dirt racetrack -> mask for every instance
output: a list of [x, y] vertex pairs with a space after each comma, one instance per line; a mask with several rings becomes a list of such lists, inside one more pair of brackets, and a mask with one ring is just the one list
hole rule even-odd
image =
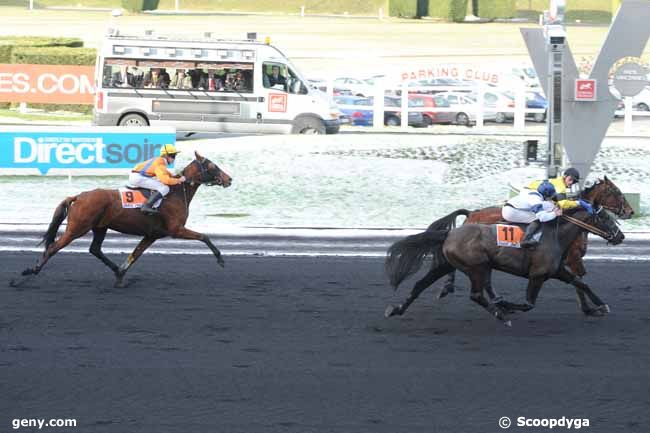
[[[445, 432], [472, 433], [499, 432], [498, 419], [507, 415], [515, 424], [508, 431], [545, 431], [549, 428], [516, 427], [517, 417], [589, 419], [588, 432], [647, 432], [650, 424], [650, 376], [649, 313], [650, 264], [589, 261], [587, 280], [612, 308], [610, 316], [586, 319], [577, 309], [572, 288], [556, 281], [544, 286], [536, 310], [515, 316], [511, 330], [504, 327], [468, 299], [467, 279], [459, 279], [460, 289], [449, 299], [433, 303], [433, 290], [426, 291], [403, 318], [384, 319], [384, 307], [405, 297], [410, 284], [393, 295], [384, 278], [381, 258], [268, 257], [226, 257], [226, 269], [218, 269], [211, 255], [145, 255], [132, 271], [127, 289], [113, 289], [110, 271], [88, 254], [61, 254], [52, 259], [39, 277], [22, 288], [9, 288], [7, 282], [37, 258], [34, 253], [1, 252], [0, 312], [0, 431], [12, 431], [12, 418], [76, 418], [77, 428], [42, 429], [51, 432], [302, 432]], [[523, 300], [525, 281], [498, 274], [494, 288], [511, 299]]]

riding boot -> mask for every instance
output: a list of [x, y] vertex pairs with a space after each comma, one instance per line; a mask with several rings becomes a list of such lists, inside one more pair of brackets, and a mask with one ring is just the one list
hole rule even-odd
[[520, 243], [521, 248], [531, 248], [537, 246], [539, 243], [539, 241], [533, 239], [534, 236], [541, 227], [540, 221], [536, 220], [531, 222], [526, 229], [524, 238]]
[[154, 214], [158, 214], [159, 210], [158, 209], [153, 207], [156, 202], [160, 199], [163, 199], [163, 195], [159, 192], [156, 191], [156, 192], [151, 195], [148, 199], [146, 203], [142, 206], [141, 211], [144, 213], [149, 215]]

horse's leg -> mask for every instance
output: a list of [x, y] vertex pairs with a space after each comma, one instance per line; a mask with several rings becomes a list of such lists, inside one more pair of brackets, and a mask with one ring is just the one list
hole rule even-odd
[[[491, 269], [488, 267], [479, 267], [467, 273], [470, 279], [471, 287], [470, 299], [484, 308], [492, 315], [503, 322], [507, 326], [511, 326], [511, 322], [506, 317], [506, 312], [497, 304], [491, 302], [483, 296], [483, 291], [486, 286], [486, 280], [488, 286], [491, 286]], [[489, 296], [493, 296], [494, 293], [490, 287]]]
[[565, 262], [566, 266], [570, 269], [573, 274], [582, 277], [586, 274], [586, 270], [584, 266], [584, 262], [582, 258], [586, 254], [587, 246], [587, 242], [586, 233], [579, 236], [570, 244]]
[[38, 274], [43, 267], [48, 261], [54, 255], [74, 240], [82, 236], [90, 230], [90, 226], [82, 230], [74, 231], [69, 224], [66, 229], [66, 231], [45, 250], [38, 263], [32, 268], [25, 269], [21, 274], [24, 275]]
[[172, 237], [177, 238], [192, 240], [198, 240], [203, 242], [208, 246], [215, 256], [219, 265], [224, 266], [224, 261], [218, 248], [210, 241], [209, 237], [201, 233], [196, 232], [191, 230], [184, 227], [177, 228], [179, 229], [169, 231]]
[[124, 276], [129, 269], [142, 254], [143, 254], [145, 250], [153, 244], [157, 238], [145, 237], [139, 243], [131, 254], [127, 258], [124, 263], [115, 269], [116, 283], [115, 281], [114, 287], [123, 287], [123, 280]]
[[455, 276], [456, 272], [452, 270], [448, 275], [442, 290], [441, 291], [438, 296], [438, 300], [446, 296], [451, 293], [455, 293]]
[[545, 279], [543, 276], [538, 276], [536, 277], [529, 277], [527, 288], [526, 303], [521, 305], [524, 307], [520, 311], [529, 311], [535, 307], [536, 300], [538, 296]]
[[[602, 315], [610, 312], [609, 306], [600, 299], [592, 290], [592, 289], [577, 276], [572, 273], [564, 267], [561, 267], [558, 273], [557, 278], [566, 283], [574, 285], [576, 288], [576, 292], [581, 309], [585, 315]], [[591, 309], [585, 297], [585, 293], [597, 307]]]
[[89, 249], [90, 253], [99, 259], [115, 273], [118, 271], [118, 266], [113, 262], [102, 252], [101, 247], [106, 235], [108, 228], [93, 228], [93, 239], [91, 245]]
[[454, 269], [450, 264], [446, 263], [445, 264], [429, 271], [426, 275], [415, 284], [411, 292], [405, 301], [397, 307], [390, 305], [385, 309], [385, 317], [390, 317], [396, 315], [403, 315], [412, 302], [428, 287], [440, 278]]

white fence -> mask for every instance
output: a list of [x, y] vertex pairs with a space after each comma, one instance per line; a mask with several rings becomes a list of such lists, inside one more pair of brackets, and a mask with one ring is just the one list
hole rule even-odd
[[[385, 112], [397, 112], [401, 120], [400, 127], [407, 130], [409, 121], [408, 112], [430, 113], [459, 112], [459, 107], [417, 107], [409, 106], [409, 95], [423, 94], [433, 96], [437, 94], [443, 95], [447, 92], [470, 95], [476, 98], [476, 103], [462, 107], [463, 111], [467, 112], [472, 120], [471, 124], [476, 128], [483, 128], [487, 123], [504, 123], [496, 118], [495, 114], [505, 114], [508, 122], [512, 121], [514, 130], [525, 131], [526, 127], [526, 120], [531, 118], [536, 114], [544, 114], [537, 117], [537, 124], [545, 123], [546, 109], [540, 108], [528, 108], [526, 101], [526, 92], [533, 91], [543, 94], [542, 88], [528, 88], [523, 85], [508, 89], [494, 87], [481, 83], [469, 86], [409, 86], [408, 81], [394, 86], [381, 81], [377, 81], [372, 89], [372, 95], [363, 95], [373, 99], [373, 105], [354, 105], [338, 104], [339, 109], [348, 109], [371, 110], [373, 114], [372, 126], [376, 129], [383, 129]], [[624, 98], [624, 110], [616, 110], [616, 118], [624, 117], [624, 134], [633, 135], [637, 132], [634, 127], [634, 117], [650, 117], [650, 111], [635, 110], [631, 98]], [[485, 99], [486, 93], [498, 94], [507, 91], [514, 95], [512, 106], [503, 104], [489, 105]], [[384, 103], [384, 96], [398, 96], [401, 102], [400, 106], [387, 108]], [[325, 90], [332, 99], [334, 89], [333, 80], [327, 82]]]

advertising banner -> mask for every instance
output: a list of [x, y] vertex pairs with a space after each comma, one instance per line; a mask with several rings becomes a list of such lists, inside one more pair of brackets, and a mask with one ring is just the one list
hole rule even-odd
[[127, 173], [138, 163], [158, 155], [161, 147], [165, 144], [175, 144], [175, 128], [165, 127], [140, 127], [136, 128], [112, 127], [28, 127], [13, 126], [0, 128], [0, 175], [106, 175]]
[[0, 102], [71, 104], [87, 104], [92, 105], [94, 101], [94, 66], [56, 65], [8, 64], [0, 64]]

